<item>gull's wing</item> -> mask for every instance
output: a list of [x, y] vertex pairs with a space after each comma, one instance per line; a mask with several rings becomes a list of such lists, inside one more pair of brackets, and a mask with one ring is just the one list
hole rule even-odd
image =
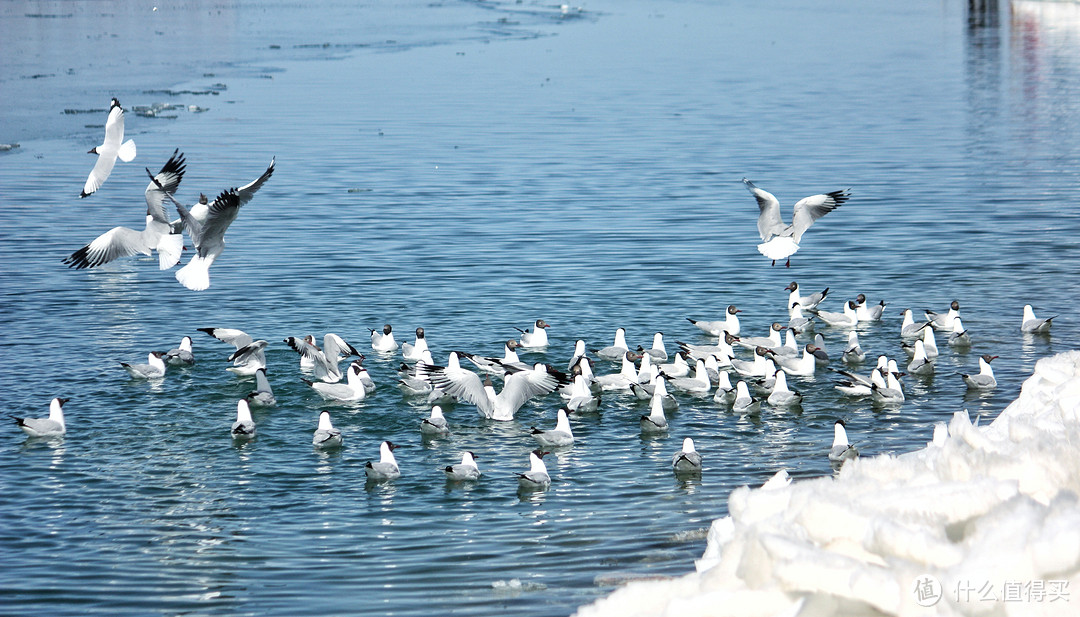
[[166, 215], [164, 205], [166, 191], [170, 194], [175, 193], [179, 186], [185, 170], [185, 164], [184, 155], [176, 149], [171, 157], [150, 182], [145, 191], [145, 198], [147, 206], [147, 214], [157, 221], [167, 224], [171, 223]]
[[78, 269], [90, 268], [102, 265], [120, 257], [140, 254], [151, 255], [149, 248], [145, 246], [141, 232], [125, 227], [115, 227], [97, 238], [87, 245], [76, 251], [62, 261], [69, 266]]
[[[336, 359], [340, 355], [347, 357], [352, 355], [359, 356], [361, 355], [353, 346], [334, 333], [327, 333], [324, 337], [323, 352], [326, 357]], [[344, 351], [349, 353], [341, 353]]]
[[197, 328], [197, 330], [204, 332], [213, 337], [221, 341], [234, 346], [238, 350], [251, 344], [253, 340], [251, 336], [241, 330], [228, 328]]
[[422, 367], [418, 367], [434, 388], [473, 404], [486, 416], [490, 417], [493, 412], [493, 406], [478, 375], [465, 369], [456, 368], [431, 367], [426, 365]]
[[244, 205], [250, 201], [254, 195], [272, 175], [274, 173], [276, 157], [274, 157], [265, 172], [258, 178], [250, 183], [239, 188], [235, 189], [238, 195], [240, 206]]
[[559, 378], [549, 367], [541, 366], [537, 368], [513, 373], [505, 378], [503, 389], [497, 396], [501, 403], [516, 411], [528, 400], [534, 397], [543, 395], [553, 392], [560, 384]]
[[747, 179], [743, 178], [743, 182], [757, 201], [760, 213], [757, 224], [762, 241], [768, 241], [771, 237], [782, 234], [786, 227], [781, 217], [779, 201], [770, 193], [759, 188]]
[[98, 154], [98, 158], [85, 183], [81, 193], [79, 197], [86, 197], [98, 190], [111, 173], [116, 161], [116, 152], [111, 152], [104, 154]]
[[264, 340], [259, 340], [238, 348], [234, 353], [229, 356], [228, 360], [234, 362], [234, 365], [243, 365], [253, 358], [259, 357], [267, 346], [268, 342]]
[[818, 219], [845, 203], [850, 195], [846, 189], [825, 194], [820, 194], [807, 197], [797, 202], [794, 206], [793, 221], [792, 225], [794, 242], [799, 243], [802, 235]]
[[[240, 206], [239, 196], [234, 188], [221, 193], [209, 207], [207, 217], [200, 230], [198, 240], [192, 235], [192, 240], [199, 250], [200, 256], [205, 256], [214, 246], [223, 244], [223, 237], [228, 227], [238, 215]], [[193, 230], [191, 224], [196, 221], [189, 214], [185, 217], [182, 211], [181, 215], [190, 235]]]
[[116, 150], [120, 148], [124, 133], [124, 110], [118, 105], [111, 107], [105, 127], [105, 136], [103, 145]]

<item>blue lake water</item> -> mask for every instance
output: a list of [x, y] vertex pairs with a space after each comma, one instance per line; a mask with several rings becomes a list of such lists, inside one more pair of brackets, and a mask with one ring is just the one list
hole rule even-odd
[[[957, 410], [992, 417], [1014, 398], [1037, 358], [1080, 346], [1074, 307], [1080, 292], [1080, 14], [1072, 3], [1006, 2], [975, 11], [958, 2], [591, 2], [580, 9], [530, 2], [325, 2], [308, 5], [193, 3], [182, 10], [139, 3], [4, 3], [5, 64], [0, 71], [0, 142], [20, 145], [0, 155], [0, 390], [8, 414], [44, 416], [51, 396], [71, 397], [63, 441], [30, 441], [12, 424], [0, 436], [0, 612], [13, 614], [380, 615], [564, 615], [610, 591], [620, 579], [690, 572], [733, 487], [760, 484], [781, 467], [800, 478], [834, 473], [825, 457], [838, 416], [864, 455], [912, 451]], [[810, 291], [830, 287], [829, 311], [860, 292], [889, 304], [883, 322], [859, 329], [864, 348], [905, 361], [898, 334], [902, 308], [943, 310], [956, 298], [976, 344], [965, 354], [943, 347], [934, 378], [906, 378], [908, 402], [895, 409], [840, 397], [828, 372], [790, 381], [807, 396], [801, 410], [740, 417], [706, 399], [682, 396], [666, 437], [642, 439], [636, 420], [647, 408], [629, 396], [605, 395], [601, 415], [573, 420], [578, 444], [548, 457], [554, 484], [545, 492], [519, 495], [513, 473], [527, 468], [531, 426], [552, 426], [558, 398], [532, 400], [511, 423], [484, 422], [469, 404], [447, 410], [453, 436], [424, 443], [417, 428], [428, 409], [394, 386], [400, 357], [371, 354], [367, 330], [391, 322], [400, 341], [422, 325], [439, 362], [454, 348], [492, 356], [538, 317], [552, 323], [548, 352], [523, 355], [564, 369], [578, 338], [600, 349], [624, 326], [631, 346], [648, 345], [658, 330], [669, 343], [707, 341], [685, 318], [717, 319], [735, 303], [750, 335], [785, 317], [786, 285], [793, 279]], [[92, 271], [69, 271], [60, 260], [113, 225], [140, 226], [147, 167], [157, 169], [178, 146], [189, 159], [179, 196], [185, 201], [251, 180], [276, 156], [277, 173], [235, 221], [207, 292], [188, 292], [149, 258], [121, 260]], [[327, 405], [307, 387], [283, 338], [332, 330], [363, 350], [379, 390], [361, 404]], [[788, 269], [757, 254], [756, 204], [739, 181], [745, 175], [778, 196], [785, 207], [808, 194], [851, 187], [852, 200], [811, 228]], [[251, 382], [224, 371], [230, 348], [195, 329], [234, 326], [271, 342], [267, 357], [278, 405], [255, 413], [259, 437], [234, 446], [227, 431]], [[135, 162], [119, 164], [98, 194], [78, 200], [112, 95], [129, 108], [167, 102], [185, 106], [154, 118], [127, 113], [127, 131], [140, 148]], [[193, 335], [198, 363], [155, 384], [131, 381], [117, 363], [176, 346], [182, 336]], [[362, 470], [385, 438], [400, 444], [401, 479], [368, 487]], [[706, 462], [700, 479], [676, 480], [669, 459], [686, 435], [693, 437]], [[997, 390], [970, 396], [960, 380], [984, 352], [996, 355]], [[346, 438], [340, 452], [318, 453], [309, 441], [321, 409], [329, 409]], [[475, 451], [485, 478], [472, 486], [447, 485], [439, 469]], [[1020, 307], [1029, 302], [1039, 315], [1060, 315], [1049, 338], [1019, 336]], [[836, 357], [847, 333], [819, 326]]]

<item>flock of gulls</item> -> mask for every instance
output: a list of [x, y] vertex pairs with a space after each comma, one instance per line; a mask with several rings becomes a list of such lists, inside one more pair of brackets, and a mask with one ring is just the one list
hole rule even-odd
[[[180, 184], [186, 168], [185, 156], [177, 149], [156, 175], [147, 170], [150, 181], [145, 191], [146, 213], [145, 228], [141, 231], [125, 227], [116, 227], [102, 234], [64, 259], [64, 263], [75, 269], [94, 268], [119, 258], [139, 254], [149, 256], [157, 252], [161, 271], [171, 269], [179, 262], [184, 248], [183, 235], [186, 231], [196, 253], [175, 275], [177, 280], [188, 289], [199, 291], [210, 287], [209, 268], [225, 248], [224, 235], [229, 226], [238, 216], [240, 207], [248, 203], [274, 172], [275, 160], [271, 161], [265, 173], [244, 186], [222, 190], [212, 203], [201, 193], [198, 202], [189, 206], [179, 203], [173, 196]], [[96, 192], [110, 175], [117, 158], [126, 162], [134, 159], [136, 151], [134, 141], [124, 141], [124, 113], [118, 99], [112, 98], [103, 144], [88, 151], [99, 156], [79, 196], [84, 198]], [[167, 215], [166, 200], [176, 208], [180, 218], [173, 220]]]
[[[786, 287], [788, 322], [773, 322], [767, 334], [755, 336], [743, 331], [737, 306], [728, 306], [723, 320], [688, 320], [716, 343], [702, 344], [677, 343], [679, 350], [669, 354], [662, 333], [655, 333], [651, 347], [628, 348], [624, 328], [617, 328], [611, 345], [592, 350], [579, 339], [565, 367], [521, 361], [518, 351], [549, 354], [548, 325], [542, 318], [505, 344], [502, 356], [483, 356], [462, 351], [449, 351], [444, 364], [436, 364], [423, 327], [416, 329], [413, 341], [398, 343], [391, 325], [370, 330], [370, 348], [384, 359], [401, 359], [395, 385], [408, 400], [422, 400], [431, 412], [417, 426], [422, 439], [448, 436], [451, 430], [443, 410], [448, 405], [472, 405], [486, 421], [511, 421], [526, 402], [550, 396], [560, 398], [554, 427], [528, 429], [538, 448], [529, 453], [529, 468], [516, 474], [520, 490], [543, 490], [552, 482], [543, 458], [553, 450], [573, 446], [575, 439], [570, 417], [599, 413], [603, 397], [630, 397], [649, 402], [649, 413], [636, 419], [643, 436], [669, 433], [669, 416], [678, 409], [680, 396], [709, 397], [721, 408], [746, 416], [760, 414], [763, 405], [779, 411], [800, 406], [803, 396], [788, 383], [826, 369], [836, 375], [835, 388], [847, 397], [870, 397], [875, 405], [898, 405], [905, 400], [903, 377], [932, 375], [939, 352], [937, 333], [948, 348], [966, 349], [972, 345], [956, 300], [942, 313], [926, 311], [918, 323], [907, 308], [898, 335], [908, 357], [901, 361], [881, 355], [867, 375], [856, 370], [869, 360], [855, 329], [860, 323], [881, 321], [886, 303], [869, 304], [863, 294], [843, 303], [843, 312], [829, 312], [820, 307], [830, 290], [803, 295], [796, 281]], [[361, 401], [378, 388], [364, 365], [365, 355], [336, 333], [326, 333], [320, 342], [313, 335], [285, 337], [283, 343], [298, 354], [300, 377], [317, 397], [332, 403]], [[233, 347], [227, 371], [255, 381], [254, 390], [236, 402], [236, 418], [230, 429], [233, 440], [250, 440], [258, 435], [251, 408], [275, 406], [277, 402], [266, 373], [267, 340], [257, 340], [239, 329], [200, 327], [200, 331]], [[145, 363], [119, 363], [134, 380], [162, 380], [171, 366], [188, 366], [195, 363], [191, 336], [184, 336], [175, 350], [150, 352]], [[34, 438], [62, 436], [66, 430], [63, 408], [68, 398], [52, 399], [48, 418], [14, 418], [21, 429]], [[378, 459], [364, 465], [368, 482], [385, 482], [401, 476], [393, 442], [383, 441]], [[312, 447], [322, 450], [342, 448], [345, 436], [332, 423], [330, 410], [322, 410], [312, 437]], [[671, 468], [677, 476], [701, 473], [702, 459], [691, 437], [683, 437], [682, 447], [671, 455]], [[828, 354], [821, 333], [813, 334], [814, 342], [800, 344], [795, 339], [819, 326], [847, 330], [847, 344], [838, 359]], [[482, 477], [475, 454], [466, 450], [459, 461], [442, 469], [447, 481], [475, 481]], [[849, 441], [843, 420], [836, 420], [828, 459], [837, 466], [859, 454]], [[960, 375], [969, 389], [987, 390], [997, 386], [991, 365], [996, 356], [980, 356], [978, 373]], [[1021, 332], [1047, 334], [1054, 318], [1037, 318], [1029, 304], [1022, 309]], [[611, 371], [596, 372], [597, 366], [611, 366]]]
[[[916, 321], [912, 309], [905, 310], [899, 334], [908, 357], [903, 363], [880, 354], [868, 375], [856, 371], [868, 358], [855, 329], [860, 323], [881, 321], [886, 303], [869, 304], [864, 294], [843, 302], [841, 312], [821, 309], [830, 289], [804, 295], [796, 281], [787, 286], [786, 321], [774, 321], [766, 334], [754, 336], [742, 331], [738, 307], [729, 305], [722, 320], [688, 320], [716, 343], [698, 344], [678, 343], [679, 351], [669, 354], [661, 332], [656, 332], [650, 349], [628, 347], [624, 329], [617, 328], [612, 345], [592, 350], [580, 339], [565, 367], [521, 361], [518, 350], [547, 354], [549, 325], [542, 318], [505, 344], [502, 357], [487, 357], [462, 351], [450, 351], [444, 364], [436, 364], [422, 328], [416, 328], [414, 341], [397, 343], [391, 324], [370, 332], [370, 349], [385, 356], [402, 355], [397, 386], [407, 398], [423, 397], [431, 411], [418, 428], [423, 437], [443, 436], [451, 432], [442, 408], [451, 404], [472, 404], [484, 419], [509, 422], [527, 401], [556, 394], [561, 399], [554, 428], [530, 428], [538, 447], [529, 454], [529, 469], [516, 474], [521, 489], [544, 489], [552, 481], [542, 458], [552, 450], [575, 444], [570, 416], [598, 413], [602, 396], [626, 396], [649, 401], [649, 413], [637, 419], [643, 435], [669, 432], [668, 416], [679, 407], [677, 394], [711, 398], [719, 405], [741, 415], [759, 414], [763, 404], [778, 410], [800, 406], [803, 397], [788, 381], [811, 376], [824, 367], [838, 375], [835, 388], [847, 397], [870, 397], [875, 405], [895, 405], [905, 401], [903, 377], [933, 375], [939, 350], [936, 331], [950, 348], [970, 348], [971, 341], [954, 300], [946, 312], [925, 311], [923, 321]], [[184, 155], [177, 150], [151, 179], [145, 190], [146, 222], [142, 232], [121, 226], [109, 230], [64, 260], [71, 268], [92, 268], [125, 256], [157, 253], [161, 270], [170, 269], [181, 260], [185, 230], [197, 253], [175, 274], [178, 281], [191, 290], [209, 287], [209, 267], [225, 248], [224, 234], [240, 210], [273, 174], [274, 160], [260, 177], [242, 187], [225, 189], [210, 203], [203, 194], [195, 205], [185, 206], [173, 197], [185, 173]], [[289, 337], [282, 341], [299, 355], [303, 381], [322, 399], [333, 402], [359, 401], [372, 394], [377, 386], [363, 364], [365, 356], [338, 334], [326, 333], [319, 346], [315, 336]], [[744, 178], [743, 183], [759, 203], [760, 252], [771, 260], [790, 259], [812, 223], [849, 200], [848, 190], [810, 196], [795, 202], [791, 225], [783, 223], [778, 199]], [[237, 402], [236, 419], [229, 430], [235, 440], [252, 440], [258, 432], [250, 408], [277, 404], [266, 374], [266, 340], [255, 340], [240, 329], [200, 328], [202, 332], [234, 347], [229, 372], [256, 380], [254, 390]], [[124, 141], [123, 108], [113, 98], [102, 144], [89, 152], [99, 155], [80, 195], [85, 198], [100, 189], [117, 161], [132, 161], [136, 152], [133, 141]], [[169, 367], [195, 364], [191, 338], [185, 335], [176, 349], [149, 353], [146, 363], [120, 363], [133, 379], [160, 380]], [[53, 398], [48, 418], [13, 418], [30, 437], [58, 437], [67, 431], [62, 407], [69, 399]], [[391, 481], [402, 474], [394, 453], [398, 445], [384, 440], [379, 457], [364, 466], [369, 482]], [[795, 338], [818, 326], [850, 330], [839, 360], [844, 368], [828, 367], [833, 361], [819, 332], [804, 345]], [[343, 447], [343, 433], [333, 425], [329, 411], [321, 411], [312, 439], [313, 448], [328, 449]], [[700, 474], [703, 461], [690, 436], [670, 458], [675, 474]], [[828, 459], [838, 465], [859, 455], [842, 420], [837, 420]], [[482, 477], [473, 452], [462, 452], [461, 461], [442, 470], [450, 481], [473, 481]], [[997, 356], [981, 355], [978, 373], [961, 375], [968, 389], [992, 389], [997, 384], [990, 364]], [[1036, 318], [1030, 305], [1023, 308], [1021, 332], [1048, 333], [1053, 318]], [[595, 370], [599, 361], [618, 368], [600, 375]], [[180, 217], [172, 221], [166, 214], [166, 201], [174, 206]], [[342, 361], [357, 357], [342, 370]]]

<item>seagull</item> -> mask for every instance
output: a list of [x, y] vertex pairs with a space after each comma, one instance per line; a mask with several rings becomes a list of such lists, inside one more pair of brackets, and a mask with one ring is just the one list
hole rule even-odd
[[913, 316], [913, 312], [909, 309], [905, 309], [902, 313], [903, 317], [901, 328], [901, 338], [914, 338], [921, 335], [921, 330], [927, 326], [928, 322], [915, 323]]
[[802, 296], [798, 293], [800, 288], [797, 282], [794, 281], [784, 288], [789, 291], [788, 308], [790, 314], [795, 304], [799, 304], [804, 310], [810, 311], [814, 309], [825, 299], [830, 289], [827, 287], [822, 291], [811, 294], [807, 296]]
[[664, 344], [662, 332], [655, 332], [652, 347], [644, 352], [652, 358], [652, 359], [660, 362], [668, 360], [668, 354]]
[[640, 400], [650, 401], [659, 393], [664, 410], [669, 412], [678, 409], [678, 402], [676, 398], [668, 392], [666, 385], [667, 381], [663, 376], [657, 375], [654, 379], [647, 383], [637, 384], [631, 384], [631, 389], [639, 401]]
[[478, 480], [481, 474], [476, 463], [476, 457], [471, 451], [465, 451], [462, 456], [461, 463], [454, 465], [447, 466], [443, 469], [448, 481], [469, 481]]
[[71, 399], [67, 398], [56, 397], [51, 400], [49, 416], [45, 418], [23, 418], [11, 416], [18, 426], [30, 437], [49, 437], [62, 436], [67, 432], [62, 407]]
[[905, 398], [901, 385], [894, 372], [890, 371], [885, 371], [886, 387], [882, 387], [875, 382], [871, 387], [872, 393], [872, 399], [874, 403], [883, 405], [903, 403]]
[[252, 337], [241, 330], [229, 328], [196, 328], [221, 341], [234, 346], [237, 350], [229, 356], [228, 360], [233, 362], [234, 366], [225, 369], [240, 375], [254, 375], [258, 369], [266, 367], [264, 349], [268, 344], [266, 340], [253, 341]]
[[917, 339], [914, 345], [914, 355], [907, 367], [907, 372], [916, 375], [931, 375], [934, 371], [934, 365], [932, 361], [928, 356], [926, 352], [925, 345], [922, 339]]
[[779, 369], [775, 374], [776, 381], [771, 394], [768, 397], [766, 402], [773, 407], [786, 407], [795, 406], [800, 405], [803, 397], [797, 390], [791, 390], [787, 388], [785, 371]]
[[210, 285], [209, 268], [225, 248], [224, 234], [231, 223], [237, 218], [241, 204], [236, 189], [229, 189], [221, 193], [208, 208], [208, 213], [204, 223], [195, 219], [185, 206], [173, 200], [190, 238], [196, 249], [196, 253], [187, 264], [177, 271], [175, 277], [185, 287], [194, 291], [206, 290]]
[[778, 366], [790, 375], [797, 376], [809, 376], [814, 374], [817, 366], [817, 360], [815, 353], [818, 349], [814, 344], [809, 343], [804, 346], [802, 355], [799, 357], [790, 357], [774, 355], [773, 359]]
[[341, 431], [331, 425], [330, 415], [328, 411], [321, 411], [319, 418], [318, 426], [314, 434], [312, 443], [315, 447], [324, 449], [340, 447], [343, 443], [343, 437]]
[[361, 365], [355, 362], [347, 368], [347, 383], [330, 383], [323, 381], [313, 381], [301, 378], [303, 382], [309, 385], [325, 400], [348, 402], [363, 400], [367, 395], [366, 389], [360, 378]]
[[395, 457], [392, 451], [402, 446], [394, 444], [389, 441], [383, 441], [380, 446], [380, 460], [376, 462], [368, 461], [365, 465], [365, 473], [369, 481], [375, 482], [379, 482], [391, 480], [398, 478], [401, 474]]
[[828, 365], [830, 358], [825, 346], [824, 336], [819, 333], [814, 336], [814, 349], [813, 354], [818, 365]]
[[937, 330], [952, 331], [952, 325], [954, 320], [959, 314], [959, 301], [953, 300], [950, 305], [950, 309], [946, 314], [936, 313], [932, 311], [925, 311], [925, 317], [932, 327]]
[[464, 352], [458, 352], [460, 356], [470, 361], [481, 371], [487, 373], [500, 376], [505, 375], [508, 366], [517, 369], [525, 369], [529, 366], [522, 363], [516, 351], [521, 346], [517, 340], [511, 339], [506, 342], [504, 349], [504, 355], [501, 359], [496, 357], [483, 357]]
[[732, 402], [732, 410], [737, 413], [742, 414], [752, 414], [757, 413], [760, 409], [760, 400], [752, 397], [749, 392], [749, 389], [745, 381], [739, 380], [736, 384], [736, 392], [735, 397]]
[[604, 359], [614, 361], [620, 360], [628, 350], [625, 337], [625, 329], [620, 327], [616, 331], [613, 345], [594, 351], [598, 356]]
[[542, 459], [543, 455], [550, 454], [539, 449], [530, 452], [530, 467], [529, 471], [522, 473], [516, 473], [519, 480], [519, 486], [523, 489], [542, 489], [547, 487], [552, 483], [546, 467]]
[[638, 382], [638, 374], [635, 362], [638, 356], [635, 351], [624, 351], [620, 372], [605, 375], [597, 376], [594, 381], [599, 384], [604, 391], [621, 390], [630, 390], [630, 384]]
[[676, 390], [687, 392], [694, 394], [705, 394], [711, 391], [711, 381], [708, 376], [707, 370], [704, 360], [698, 359], [696, 363], [695, 371], [692, 377], [688, 377], [673, 379], [670, 382], [671, 387]]
[[96, 192], [111, 173], [117, 158], [124, 162], [129, 162], [136, 157], [136, 144], [130, 139], [124, 142], [124, 111], [117, 98], [112, 98], [108, 117], [105, 127], [105, 136], [102, 144], [88, 151], [89, 154], [97, 154], [98, 158], [84, 185], [79, 198], [84, 198]]
[[668, 431], [668, 424], [663, 406], [662, 398], [654, 392], [650, 405], [650, 414], [640, 416], [640, 428], [642, 433], [649, 434], [656, 434]]
[[659, 365], [658, 367], [660, 374], [668, 378], [675, 378], [684, 377], [688, 375], [690, 371], [690, 367], [687, 361], [689, 352], [684, 351], [676, 352], [673, 362]]
[[[923, 337], [921, 341], [923, 344], [925, 353], [928, 358], [936, 358], [939, 354], [933, 328], [923, 328]], [[902, 347], [908, 354], [913, 356], [915, 352], [915, 344], [910, 344], [902, 343]]]
[[550, 327], [543, 319], [539, 319], [534, 322], [534, 327], [531, 331], [514, 328], [521, 333], [520, 340], [521, 347], [528, 349], [534, 349], [547, 347], [548, 343], [548, 337], [546, 329]]
[[729, 376], [727, 372], [720, 372], [718, 386], [713, 398], [714, 402], [724, 405], [732, 405], [736, 396], [736, 389], [731, 385]]
[[683, 440], [682, 448], [672, 456], [672, 466], [676, 474], [685, 474], [700, 473], [702, 469], [702, 460], [700, 455], [695, 449], [693, 439], [688, 437]]
[[1030, 333], [1048, 333], [1051, 327], [1051, 322], [1056, 316], [1048, 318], [1036, 318], [1031, 305], [1028, 304], [1023, 307], [1023, 315], [1021, 327], [1021, 332]]
[[389, 353], [398, 349], [398, 344], [395, 340], [392, 331], [392, 326], [389, 324], [385, 324], [380, 332], [374, 329], [370, 329], [372, 350], [382, 353]]
[[753, 361], [746, 361], [735, 358], [730, 359], [732, 368], [741, 376], [746, 377], [765, 377], [774, 374], [776, 367], [774, 362], [769, 358], [770, 350], [764, 347], [756, 347]]
[[531, 427], [531, 434], [541, 447], [563, 447], [573, 445], [575, 440], [571, 428], [568, 417], [568, 408], [560, 408], [557, 412], [557, 420], [555, 428], [550, 430], [543, 430], [535, 427]]
[[401, 345], [403, 359], [411, 361], [416, 361], [423, 357], [423, 352], [429, 348], [425, 336], [425, 332], [422, 327], [418, 327], [415, 332], [416, 338], [414, 343], [403, 342]]
[[237, 420], [232, 424], [231, 433], [233, 439], [240, 440], [247, 440], [255, 437], [256, 428], [246, 399], [240, 399], [237, 404]]
[[707, 334], [715, 336], [721, 336], [725, 331], [735, 336], [739, 335], [741, 327], [737, 314], [742, 311], [734, 305], [729, 305], [726, 310], [726, 316], [724, 320], [705, 321], [687, 318], [692, 324]]
[[962, 374], [961, 377], [969, 389], [981, 390], [995, 388], [997, 383], [990, 363], [999, 356], [987, 355], [980, 356], [979, 360], [980, 372], [974, 375]]
[[844, 303], [843, 313], [841, 313], [819, 310], [816, 313], [817, 317], [828, 325], [835, 327], [854, 327], [858, 324], [858, 320], [855, 308], [855, 302], [850, 300]]
[[[730, 360], [734, 355], [732, 344], [740, 341], [740, 338], [725, 332], [720, 335], [716, 345], [699, 345], [689, 344], [677, 341], [677, 343], [682, 351], [687, 354], [689, 360], [705, 359], [709, 356], [714, 356], [723, 361], [724, 366], [730, 366]], [[674, 377], [677, 375], [669, 375]]]
[[[252, 200], [255, 194], [272, 175], [275, 169], [276, 156], [260, 177], [249, 183], [234, 190], [237, 194], [241, 208]], [[199, 201], [188, 208], [193, 219], [204, 224], [209, 214], [210, 205], [205, 194], [200, 194]], [[171, 226], [174, 233], [180, 233], [186, 225], [182, 217], [171, 222]]]
[[859, 364], [866, 360], [866, 352], [861, 348], [858, 337], [857, 332], [853, 330], [849, 332], [847, 345], [842, 355], [842, 360], [848, 364]]
[[165, 213], [164, 203], [166, 192], [171, 193], [177, 189], [185, 172], [184, 155], [177, 150], [153, 178], [145, 190], [146, 217], [144, 230], [140, 231], [121, 226], [115, 227], [101, 235], [63, 260], [71, 268], [80, 269], [97, 267], [119, 258], [140, 254], [149, 256], [157, 250], [160, 270], [166, 270], [173, 267], [179, 261], [183, 247], [183, 236], [173, 231]]
[[790, 332], [792, 330], [801, 331], [813, 326], [814, 314], [808, 317], [804, 315], [801, 304], [795, 303], [790, 307], [789, 316], [789, 322], [787, 326]]
[[971, 347], [971, 339], [963, 325], [961, 318], [958, 316], [953, 323], [953, 331], [948, 334], [947, 339], [948, 345], [960, 348]]
[[758, 347], [764, 347], [767, 349], [773, 349], [783, 346], [783, 341], [780, 333], [788, 328], [779, 322], [773, 322], [770, 327], [769, 335], [765, 337], [758, 336], [754, 337], [739, 337], [736, 342], [743, 347], [754, 350]]
[[155, 379], [162, 378], [165, 374], [166, 366], [162, 358], [165, 353], [158, 351], [149, 353], [147, 364], [132, 364], [120, 361], [120, 365], [135, 379]]
[[848, 443], [846, 431], [846, 425], [843, 420], [837, 420], [834, 425], [834, 439], [833, 444], [828, 454], [829, 461], [836, 463], [841, 463], [846, 460], [858, 457], [858, 450], [852, 445]]
[[570, 397], [566, 405], [568, 409], [579, 414], [584, 413], [595, 413], [598, 409], [599, 404], [601, 399], [591, 391], [588, 384], [585, 376], [579, 373], [574, 378], [571, 388]]
[[193, 355], [192, 340], [189, 336], [183, 336], [178, 348], [170, 349], [165, 355], [165, 362], [171, 365], [192, 365], [196, 362]]
[[456, 353], [451, 353], [446, 368], [426, 365], [416, 367], [419, 373], [425, 374], [435, 389], [475, 405], [482, 416], [488, 419], [503, 421], [513, 420], [514, 415], [526, 401], [534, 397], [549, 394], [568, 382], [566, 376], [543, 364], [536, 364], [532, 369], [512, 372], [505, 376], [503, 390], [496, 394], [489, 382], [485, 385], [475, 373], [461, 368]]
[[257, 368], [254, 373], [256, 380], [256, 388], [245, 397], [250, 405], [265, 407], [273, 406], [276, 404], [276, 400], [266, 376], [265, 368]]
[[579, 339], [575, 344], [575, 351], [568, 365], [567, 371], [573, 370], [574, 366], [578, 364], [582, 359], [586, 357], [586, 345], [584, 341]]
[[429, 417], [421, 420], [420, 431], [422, 435], [428, 437], [445, 436], [450, 434], [450, 429], [440, 406], [436, 405], [432, 407]]
[[779, 201], [771, 194], [759, 188], [744, 177], [742, 181], [757, 200], [760, 212], [757, 225], [763, 243], [758, 245], [759, 252], [772, 260], [787, 259], [786, 266], [790, 266], [790, 256], [798, 250], [802, 236], [816, 220], [845, 203], [850, 197], [848, 190], [840, 190], [825, 194], [819, 194], [804, 198], [794, 204], [792, 224], [787, 226], [782, 220]]
[[326, 333], [323, 340], [323, 346], [321, 350], [304, 339], [293, 337], [288, 337], [283, 341], [291, 348], [303, 356], [311, 359], [314, 363], [314, 373], [317, 378], [328, 383], [337, 383], [343, 376], [338, 364], [342, 359], [352, 356], [362, 356], [356, 349], [339, 336], [333, 333]]
[[856, 311], [858, 322], [876, 321], [880, 320], [886, 304], [883, 300], [876, 305], [867, 306], [866, 303], [867, 300], [865, 295], [861, 293], [856, 296]]

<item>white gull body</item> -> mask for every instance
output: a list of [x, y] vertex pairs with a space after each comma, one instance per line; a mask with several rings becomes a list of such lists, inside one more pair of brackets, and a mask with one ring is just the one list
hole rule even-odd
[[30, 418], [11, 416], [21, 430], [29, 436], [34, 438], [49, 437], [58, 437], [66, 434], [66, 425], [62, 407], [71, 399], [58, 397], [50, 400], [50, 410], [47, 418]]
[[682, 448], [673, 455], [672, 460], [672, 467], [676, 474], [700, 473], [702, 469], [702, 456], [696, 451], [694, 442], [692, 438], [686, 437], [683, 441]]
[[321, 411], [318, 424], [312, 440], [313, 446], [322, 449], [326, 449], [340, 447], [343, 443], [343, 437], [341, 431], [332, 425], [329, 412]]
[[389, 441], [383, 441], [380, 445], [380, 457], [379, 461], [370, 461], [365, 464], [365, 473], [369, 481], [376, 482], [380, 482], [392, 480], [400, 477], [401, 472], [393, 452], [399, 446]]
[[240, 399], [237, 404], [237, 414], [236, 419], [231, 427], [230, 432], [234, 440], [245, 440], [254, 438], [256, 433], [256, 427], [252, 417], [248, 403], [246, 399]]
[[1029, 304], [1024, 306], [1021, 327], [1021, 331], [1027, 333], [1048, 333], [1052, 325], [1050, 321], [1056, 317], [1042, 318], [1036, 318], [1032, 306]]
[[124, 111], [117, 98], [112, 98], [110, 102], [110, 108], [105, 127], [105, 136], [102, 144], [90, 150], [88, 153], [99, 155], [81, 191], [80, 197], [84, 198], [96, 192], [109, 176], [114, 167], [117, 158], [125, 162], [129, 162], [135, 158], [137, 153], [135, 143], [130, 139], [124, 142]]
[[562, 408], [557, 411], [557, 422], [555, 428], [548, 430], [544, 430], [533, 427], [531, 429], [531, 434], [541, 447], [563, 447], [572, 445], [575, 441], [566, 409]]
[[452, 465], [444, 467], [444, 473], [447, 480], [457, 482], [478, 480], [482, 475], [477, 465], [475, 456], [471, 451], [467, 451], [462, 454], [462, 458], [459, 464]]

